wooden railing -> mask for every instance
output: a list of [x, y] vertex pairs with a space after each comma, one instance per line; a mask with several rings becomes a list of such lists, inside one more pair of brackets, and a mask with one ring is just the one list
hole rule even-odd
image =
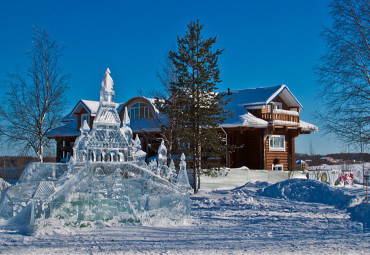
[[[298, 125], [299, 121], [299, 115], [294, 115], [282, 113], [262, 113], [262, 119], [266, 120], [267, 121], [285, 121], [283, 122], [297, 123]], [[286, 123], [288, 124], [290, 123]]]

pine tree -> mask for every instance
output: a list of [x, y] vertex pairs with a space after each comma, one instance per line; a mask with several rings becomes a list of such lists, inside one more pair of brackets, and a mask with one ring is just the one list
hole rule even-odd
[[168, 116], [169, 122], [166, 128], [171, 130], [177, 147], [178, 151], [183, 151], [191, 160], [191, 164], [193, 169], [194, 187], [194, 193], [199, 189], [200, 181], [199, 177], [203, 158], [220, 156], [225, 150], [221, 141], [221, 134], [217, 131], [217, 127], [225, 121], [230, 115], [229, 111], [222, 109], [228, 102], [223, 100], [223, 94], [217, 92], [217, 84], [221, 82], [219, 75], [220, 73], [217, 62], [218, 56], [222, 54], [223, 50], [216, 49], [212, 52], [212, 47], [215, 43], [217, 37], [206, 39], [202, 38], [201, 33], [203, 26], [196, 22], [191, 22], [188, 26], [188, 30], [183, 38], [178, 37], [178, 49], [174, 52], [170, 51], [169, 58], [172, 62], [175, 68], [175, 74], [176, 78], [170, 84], [170, 97], [162, 101], [160, 110]]

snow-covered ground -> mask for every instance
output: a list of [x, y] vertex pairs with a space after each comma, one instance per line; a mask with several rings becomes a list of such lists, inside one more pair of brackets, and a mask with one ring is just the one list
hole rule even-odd
[[356, 207], [363, 199], [365, 191], [361, 185], [349, 188], [336, 188], [312, 180], [294, 179], [276, 183], [272, 185], [266, 182], [249, 182], [237, 189], [211, 190], [202, 190], [197, 194], [192, 196], [192, 208], [191, 219], [185, 224], [178, 226], [165, 225], [161, 226], [139, 226], [135, 225], [105, 226], [76, 230], [64, 229], [55, 230], [41, 229], [31, 235], [24, 235], [4, 229], [0, 231], [0, 253], [7, 254], [193, 254], [338, 254], [370, 254], [370, 231], [363, 223], [351, 219], [351, 209], [359, 207], [362, 211], [367, 210], [365, 215], [357, 215], [355, 219], [368, 221], [369, 214], [368, 205], [362, 204]]

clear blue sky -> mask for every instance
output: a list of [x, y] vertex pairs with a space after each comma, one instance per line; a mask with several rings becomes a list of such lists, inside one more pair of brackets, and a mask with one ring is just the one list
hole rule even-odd
[[[286, 84], [305, 107], [301, 114], [303, 120], [317, 125], [317, 121], [312, 115], [318, 105], [316, 101], [317, 86], [313, 68], [318, 62], [319, 57], [325, 52], [325, 44], [319, 35], [323, 26], [330, 26], [328, 0], [273, 0], [177, 1], [77, 1], [63, 0], [23, 1], [1, 1], [0, 12], [0, 80], [6, 79], [6, 73], [25, 69], [27, 62], [23, 54], [31, 46], [32, 26], [37, 25], [46, 29], [52, 37], [65, 46], [64, 55], [60, 64], [65, 72], [71, 74], [71, 88], [68, 92], [69, 104], [66, 108], [66, 114], [81, 99], [98, 100], [101, 80], [108, 66], [115, 83], [116, 101], [123, 102], [137, 95], [139, 90], [146, 92], [161, 85], [155, 73], [160, 70], [166, 53], [175, 47], [177, 35], [183, 36], [189, 23], [198, 19], [204, 25], [204, 37], [219, 36], [216, 47], [226, 49], [219, 60], [222, 82], [219, 87], [222, 91], [255, 87]], [[320, 133], [312, 135], [303, 135], [296, 140], [296, 152], [309, 152], [310, 140], [315, 153], [346, 152], [335, 143], [335, 139], [329, 140]]]

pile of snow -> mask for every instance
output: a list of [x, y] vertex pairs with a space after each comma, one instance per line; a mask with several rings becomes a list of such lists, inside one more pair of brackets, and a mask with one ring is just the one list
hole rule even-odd
[[215, 177], [209, 176], [205, 176], [201, 175], [201, 189], [206, 190], [223, 189], [227, 189], [239, 187], [243, 185], [248, 182], [254, 182], [258, 181], [262, 182], [275, 183], [289, 179], [294, 178], [301, 178], [306, 179], [307, 177], [302, 173], [297, 171], [289, 173], [288, 171], [279, 171], [257, 170], [251, 170], [244, 166], [244, 167], [238, 168], [224, 169], [220, 170], [221, 174]]
[[315, 180], [293, 179], [289, 180], [277, 183], [257, 191], [258, 194], [263, 196], [295, 201], [326, 204], [331, 205], [339, 209], [346, 209], [351, 215], [352, 219], [358, 221], [369, 224], [370, 205], [363, 202], [363, 197], [353, 194], [349, 194], [343, 189], [332, 187], [327, 184]]
[[365, 200], [360, 204], [358, 205], [353, 207], [349, 207], [347, 210], [350, 214], [352, 219], [356, 221], [362, 222], [365, 226], [365, 227], [369, 228], [370, 226], [370, 206]]
[[359, 198], [354, 195], [349, 195], [344, 193], [343, 190], [337, 189], [326, 184], [313, 180], [295, 179], [291, 179], [286, 181], [280, 182], [258, 191], [259, 194], [270, 197], [279, 198], [297, 201], [306, 202], [321, 203], [335, 206], [339, 208], [345, 208], [357, 202], [358, 203]]

